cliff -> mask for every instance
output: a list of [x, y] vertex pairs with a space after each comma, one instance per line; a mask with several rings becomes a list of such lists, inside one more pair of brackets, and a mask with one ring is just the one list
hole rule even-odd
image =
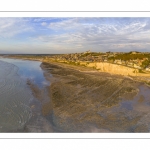
[[85, 66], [89, 67], [93, 67], [98, 70], [102, 72], [108, 72], [114, 74], [124, 75], [137, 76], [139, 73], [140, 75], [139, 70], [140, 69], [130, 68], [125, 66], [114, 64], [104, 62], [100, 62], [98, 63], [90, 63]]
[[[98, 71], [103, 72], [108, 72], [108, 73], [121, 75], [128, 76], [139, 76], [150, 77], [150, 74], [148, 73], [142, 73], [138, 70], [140, 69], [133, 68], [126, 66], [115, 64], [110, 63], [106, 62], [92, 62], [80, 61], [78, 64], [78, 66], [84, 66], [97, 69]], [[64, 63], [72, 65], [75, 64], [73, 65], [77, 65], [74, 61], [74, 63], [69, 62], [71, 61], [57, 60], [57, 62]], [[44, 58], [43, 62], [56, 62], [55, 59], [53, 59], [45, 60]]]

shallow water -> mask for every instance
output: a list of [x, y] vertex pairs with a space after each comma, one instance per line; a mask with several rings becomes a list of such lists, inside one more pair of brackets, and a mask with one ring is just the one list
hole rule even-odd
[[147, 110], [146, 108], [149, 107], [148, 113], [149, 111], [150, 113], [149, 109], [150, 111], [150, 88], [147, 86], [143, 84], [144, 85], [139, 86], [139, 91], [137, 95], [131, 100], [123, 99], [122, 100], [120, 103], [119, 108], [122, 108], [120, 109], [125, 108], [127, 110], [134, 110], [132, 111], [136, 110], [140, 111], [139, 112], [143, 110], [140, 109], [136, 109], [140, 107], [143, 108], [141, 107], [145, 108], [145, 111], [147, 111]]
[[20, 60], [8, 59], [1, 58], [0, 61], [0, 132], [14, 132], [23, 129], [25, 125], [30, 119], [32, 115], [32, 111], [30, 107], [29, 106], [32, 101], [34, 98], [31, 92], [31, 89], [27, 86], [26, 81], [28, 79], [32, 80], [36, 84], [40, 87], [43, 88], [41, 87], [45, 85], [45, 83], [48, 84], [45, 79], [43, 75], [43, 73], [40, 67], [41, 62]]
[[33, 83], [37, 85], [41, 88], [45, 86], [45, 85], [49, 85], [49, 83], [45, 78], [43, 74], [43, 72], [40, 66], [41, 62], [37, 61], [26, 60], [12, 59], [4, 58], [0, 58], [0, 60], [13, 64], [19, 68], [18, 73], [18, 74], [21, 78], [25, 80], [28, 79], [32, 80]]

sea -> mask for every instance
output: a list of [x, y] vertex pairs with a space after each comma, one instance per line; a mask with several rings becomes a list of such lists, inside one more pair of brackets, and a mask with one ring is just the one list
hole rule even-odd
[[32, 94], [32, 92], [30, 88], [27, 84], [27, 80], [30, 80], [41, 89], [44, 86], [49, 84], [49, 83], [45, 78], [43, 72], [43, 71], [40, 66], [41, 62], [39, 61], [32, 61], [15, 59], [1, 58], [0, 59], [0, 132], [15, 132], [23, 130], [25, 124], [29, 121], [32, 116], [32, 111], [30, 107], [30, 103], [34, 98]]

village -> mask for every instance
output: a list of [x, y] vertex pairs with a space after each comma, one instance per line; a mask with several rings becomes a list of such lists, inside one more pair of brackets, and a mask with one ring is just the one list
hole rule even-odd
[[150, 71], [150, 53], [148, 52], [140, 52], [132, 51], [128, 53], [120, 52], [109, 52], [103, 53], [97, 52], [91, 52], [90, 50], [82, 53], [66, 54], [50, 56], [46, 56], [45, 59], [49, 59], [50, 57], [54, 59], [56, 61], [70, 63], [78, 65], [83, 63], [84, 62], [88, 63], [95, 62], [104, 62], [121, 65], [125, 66], [142, 70], [146, 71]]
[[113, 64], [126, 67], [135, 69], [140, 70], [138, 71], [142, 73], [146, 72], [149, 73], [150, 71], [150, 52], [139, 52], [135, 51], [127, 52], [105, 52], [93, 52], [89, 50], [84, 52], [79, 53], [61, 54], [38, 54], [34, 55], [30, 54], [21, 55], [23, 54], [17, 55], [1, 55], [1, 57], [5, 57], [23, 59], [33, 60], [42, 61], [52, 61], [65, 63], [73, 65], [88, 66], [89, 64], [96, 63], [106, 63]]

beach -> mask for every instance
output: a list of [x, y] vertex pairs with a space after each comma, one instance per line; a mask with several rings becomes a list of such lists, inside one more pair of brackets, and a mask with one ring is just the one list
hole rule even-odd
[[[44, 70], [46, 79], [50, 81], [51, 83], [49, 90], [50, 101], [44, 104], [42, 108], [42, 113], [48, 118], [51, 116], [50, 118], [54, 125], [62, 131], [65, 132], [129, 132], [149, 132], [149, 128], [146, 124], [142, 124], [140, 121], [148, 111], [141, 112], [138, 108], [142, 103], [143, 107], [150, 107], [143, 102], [146, 102], [146, 98], [142, 98], [141, 94], [139, 91], [139, 87], [145, 86], [144, 83], [137, 82], [127, 77], [119, 75], [113, 75], [108, 73], [100, 72], [93, 70], [94, 69], [78, 66], [73, 66], [65, 64], [54, 62], [43, 62], [40, 67]], [[49, 76], [50, 73], [53, 76]], [[145, 87], [149, 89], [149, 87]]]
[[[147, 133], [150, 132], [150, 98], [150, 87], [146, 83], [141, 80], [144, 78], [138, 77], [126, 76], [108, 73], [99, 71], [93, 68], [89, 68], [89, 67], [72, 65], [53, 61], [45, 61], [41, 62], [28, 60], [19, 60], [9, 59], [8, 62], [11, 62], [17, 65], [19, 64], [21, 69], [18, 73], [22, 79], [22, 82], [26, 81], [26, 85], [32, 98], [28, 103], [28, 107], [32, 115], [30, 117], [23, 125], [21, 129], [12, 130], [8, 130], [9, 132], [40, 133], [94, 133], [92, 132], [101, 133], [136, 133], [143, 132]], [[25, 80], [22, 78], [26, 74]], [[20, 106], [18, 102], [18, 108]], [[30, 64], [30, 67], [27, 65]]]

